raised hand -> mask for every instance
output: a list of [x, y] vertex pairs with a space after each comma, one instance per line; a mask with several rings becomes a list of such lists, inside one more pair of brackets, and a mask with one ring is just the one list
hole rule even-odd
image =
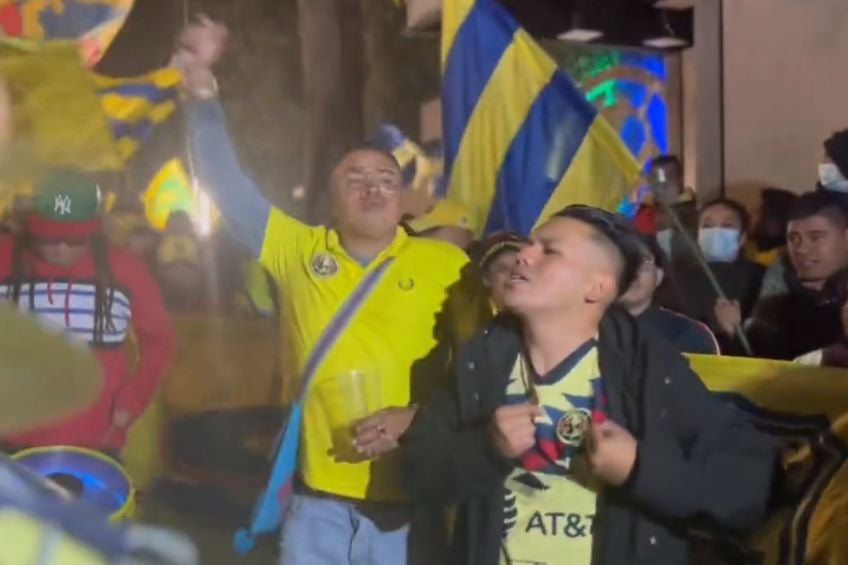
[[182, 71], [185, 90], [190, 94], [199, 94], [216, 90], [216, 85], [212, 69], [224, 53], [228, 34], [226, 27], [222, 23], [215, 22], [205, 15], [201, 15], [184, 29], [178, 37], [175, 53], [171, 62], [172, 66]]

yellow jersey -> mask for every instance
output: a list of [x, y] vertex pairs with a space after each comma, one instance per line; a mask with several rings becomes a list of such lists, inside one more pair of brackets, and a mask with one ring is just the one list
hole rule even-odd
[[376, 400], [371, 407], [408, 405], [412, 401], [423, 399], [432, 388], [444, 385], [454, 344], [474, 334], [490, 316], [484, 291], [469, 274], [470, 264], [466, 254], [448, 243], [409, 236], [399, 227], [392, 243], [367, 266], [362, 266], [343, 249], [337, 232], [324, 226], [312, 227], [301, 223], [277, 209], [271, 210], [259, 260], [277, 282], [279, 297], [285, 401], [293, 399], [306, 360], [325, 327], [362, 278], [389, 256], [395, 259], [319, 367], [305, 399], [299, 473], [309, 489], [350, 498], [386, 501], [402, 501], [397, 454], [391, 454], [373, 462], [363, 461], [351, 448], [350, 392], [341, 385], [340, 377], [354, 372], [364, 374]]
[[505, 497], [504, 552], [501, 563], [545, 565], [563, 564], [576, 565], [590, 565], [592, 557], [592, 531], [599, 485], [589, 469], [584, 450], [585, 435], [589, 426], [599, 374], [595, 341], [591, 340], [579, 348], [543, 379], [533, 376], [523, 356], [518, 356], [507, 389], [507, 398], [510, 403], [538, 402], [545, 414], [537, 419], [536, 446], [526, 454], [507, 480]]

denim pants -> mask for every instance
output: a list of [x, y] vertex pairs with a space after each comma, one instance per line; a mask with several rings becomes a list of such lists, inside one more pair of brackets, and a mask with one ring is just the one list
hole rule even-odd
[[407, 565], [409, 523], [390, 531], [383, 531], [370, 519], [361, 513], [355, 504], [340, 499], [302, 494], [292, 495], [282, 528], [279, 565]]

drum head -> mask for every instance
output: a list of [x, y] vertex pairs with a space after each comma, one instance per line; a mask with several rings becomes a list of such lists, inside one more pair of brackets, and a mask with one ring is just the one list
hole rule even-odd
[[96, 508], [112, 518], [125, 517], [133, 503], [134, 491], [129, 477], [122, 467], [112, 458], [95, 451], [72, 447], [45, 447], [21, 451], [13, 457], [16, 461], [62, 489], [71, 497]]

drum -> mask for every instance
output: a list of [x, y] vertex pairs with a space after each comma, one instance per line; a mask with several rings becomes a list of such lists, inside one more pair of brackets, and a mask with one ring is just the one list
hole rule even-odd
[[39, 476], [49, 480], [71, 496], [103, 512], [113, 522], [125, 520], [135, 515], [136, 506], [135, 499], [136, 493], [129, 475], [118, 462], [106, 455], [96, 451], [82, 448], [66, 446], [56, 446], [27, 449], [16, 453], [12, 458]]

